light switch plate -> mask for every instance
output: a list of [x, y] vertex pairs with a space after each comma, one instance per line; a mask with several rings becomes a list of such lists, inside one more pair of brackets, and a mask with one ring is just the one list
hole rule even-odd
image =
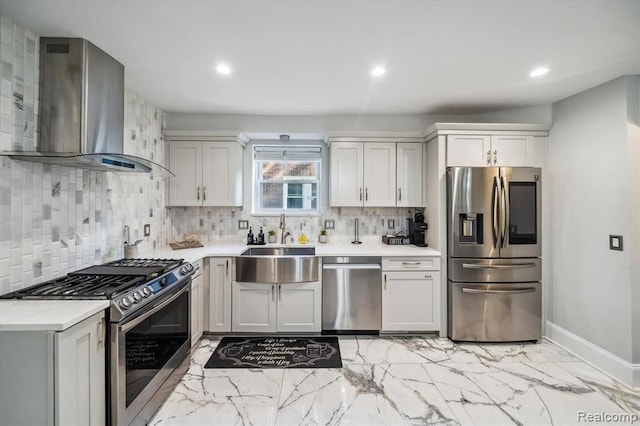
[[324, 223], [324, 229], [331, 230], [335, 229], [335, 224], [334, 220], [325, 220]]
[[144, 237], [146, 237], [150, 236], [150, 224], [145, 224], [143, 229], [144, 229], [143, 233]]
[[395, 229], [395, 220], [393, 219], [388, 219], [387, 222], [387, 228], [390, 229]]
[[614, 250], [623, 251], [623, 237], [620, 235], [609, 235], [609, 246], [610, 250]]
[[249, 228], [249, 224], [248, 220], [239, 220], [238, 223], [238, 229], [243, 230], [245, 230]]

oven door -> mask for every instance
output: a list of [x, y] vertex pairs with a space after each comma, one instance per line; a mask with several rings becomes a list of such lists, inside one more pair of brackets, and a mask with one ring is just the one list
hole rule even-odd
[[146, 309], [138, 316], [111, 325], [110, 375], [111, 381], [111, 424], [116, 425], [145, 424], [147, 416], [151, 416], [164, 401], [169, 392], [159, 392], [167, 380], [178, 367], [183, 368], [185, 359], [190, 352], [190, 288], [191, 278], [173, 292]]

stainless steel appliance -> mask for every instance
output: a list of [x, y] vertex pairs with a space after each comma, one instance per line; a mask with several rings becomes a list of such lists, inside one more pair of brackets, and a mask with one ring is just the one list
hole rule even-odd
[[381, 257], [361, 257], [323, 257], [322, 297], [322, 325], [323, 333], [343, 332], [356, 333], [377, 333], [381, 327], [381, 298], [382, 292]]
[[541, 205], [540, 168], [477, 167], [452, 167], [447, 169], [448, 280], [448, 324], [449, 336], [452, 340], [467, 341], [495, 342], [538, 340], [541, 336]]
[[421, 247], [427, 247], [426, 238], [426, 232], [428, 228], [428, 224], [424, 220], [424, 215], [420, 212], [416, 212], [413, 219], [408, 217], [407, 219], [409, 237], [412, 239], [414, 245]]
[[159, 164], [146, 159], [124, 154], [123, 143], [124, 103], [124, 66], [112, 57], [87, 40], [78, 38], [62, 38], [40, 37], [39, 121], [38, 150], [33, 152], [3, 152], [2, 155], [10, 155], [13, 159], [101, 170], [124, 172], [148, 172], [153, 171], [162, 175], [174, 175]]
[[93, 266], [71, 273], [66, 276], [5, 295], [1, 298], [40, 299], [106, 299], [111, 301], [107, 315], [110, 324], [107, 345], [107, 412], [109, 417], [105, 422], [114, 425], [146, 424], [157, 409], [161, 405], [188, 367], [191, 342], [190, 323], [190, 290], [191, 278], [195, 271], [194, 266], [179, 259], [123, 259], [102, 265]]

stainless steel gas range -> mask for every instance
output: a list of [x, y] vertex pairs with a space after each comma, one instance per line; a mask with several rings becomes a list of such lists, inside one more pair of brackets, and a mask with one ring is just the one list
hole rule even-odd
[[191, 342], [190, 323], [190, 292], [191, 276], [196, 272], [193, 265], [180, 259], [122, 259], [105, 264], [93, 266], [71, 273], [66, 276], [5, 295], [1, 298], [22, 299], [105, 299], [111, 301], [107, 315], [109, 322], [106, 353], [107, 377], [107, 424], [118, 425], [146, 424], [174, 387], [188, 367]]

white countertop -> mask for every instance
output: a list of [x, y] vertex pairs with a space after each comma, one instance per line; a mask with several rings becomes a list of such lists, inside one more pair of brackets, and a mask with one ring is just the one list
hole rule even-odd
[[106, 300], [0, 300], [0, 331], [61, 331], [67, 329], [98, 312], [109, 307], [110, 302]]
[[[362, 239], [363, 244], [351, 244], [349, 238], [334, 242], [322, 243], [313, 242], [302, 245], [297, 245], [288, 244], [283, 246], [292, 247], [315, 247], [316, 256], [423, 256], [431, 257], [440, 256], [440, 252], [429, 247], [419, 247], [411, 245], [387, 245], [382, 242], [380, 237], [367, 237]], [[206, 257], [238, 256], [246, 249], [253, 246], [225, 241], [208, 245], [201, 248], [173, 250], [169, 248], [161, 249], [148, 253], [140, 253], [140, 257], [171, 258], [182, 258], [191, 263]], [[282, 244], [267, 244], [266, 247], [282, 247]]]

